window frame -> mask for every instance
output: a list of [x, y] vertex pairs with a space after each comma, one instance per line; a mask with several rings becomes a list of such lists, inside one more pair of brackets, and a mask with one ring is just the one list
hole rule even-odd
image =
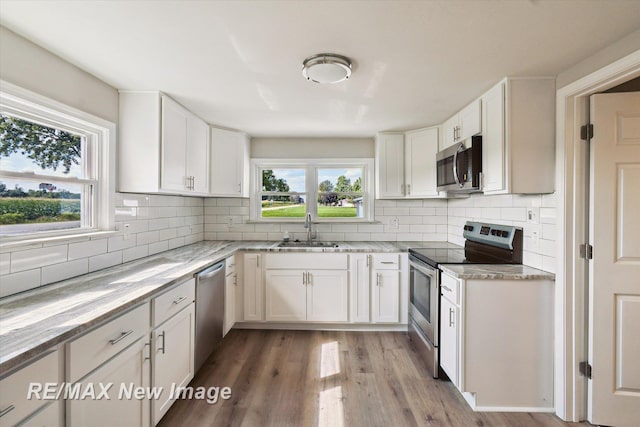
[[[262, 169], [305, 169], [305, 193], [290, 192], [285, 194], [306, 194], [306, 212], [311, 213], [311, 218], [314, 223], [373, 223], [374, 199], [373, 158], [321, 159], [251, 159], [250, 206], [250, 221], [265, 223], [303, 223], [306, 219], [302, 217], [279, 218], [275, 217], [265, 218], [261, 217]], [[362, 180], [363, 218], [351, 217], [318, 217], [317, 212], [318, 204], [317, 199], [320, 192], [318, 188], [318, 169], [329, 169], [332, 168], [359, 168], [363, 170]]]
[[90, 195], [82, 199], [84, 214], [79, 228], [33, 232], [2, 236], [2, 242], [12, 243], [34, 241], [42, 238], [69, 237], [114, 230], [115, 171], [115, 147], [116, 125], [110, 122], [4, 81], [0, 79], [0, 111], [13, 116], [80, 135], [83, 140], [83, 177], [53, 177], [49, 175], [26, 172], [0, 171], [0, 178], [49, 181], [79, 185], [83, 185]]

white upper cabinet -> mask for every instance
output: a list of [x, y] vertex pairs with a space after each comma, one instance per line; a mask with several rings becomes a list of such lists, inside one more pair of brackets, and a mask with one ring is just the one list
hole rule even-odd
[[555, 85], [554, 78], [506, 78], [482, 96], [482, 117], [483, 169], [482, 188], [485, 194], [531, 194], [550, 193], [554, 191], [555, 168]]
[[405, 155], [405, 179], [406, 187], [405, 192], [407, 198], [418, 198], [438, 196], [437, 186], [436, 165], [436, 155], [438, 151], [438, 139], [439, 129], [436, 127], [407, 132], [405, 135], [405, 145], [404, 149]]
[[442, 128], [443, 134], [440, 140], [440, 145], [439, 150], [442, 150], [458, 142], [461, 142], [470, 137], [481, 133], [482, 129], [482, 109], [481, 100], [477, 99], [443, 123]]
[[376, 138], [376, 198], [381, 199], [418, 198], [438, 197], [436, 177], [436, 156], [438, 149], [439, 127], [431, 127], [402, 133], [379, 133]]
[[159, 92], [134, 92], [122, 91], [119, 99], [118, 190], [124, 192], [137, 192], [207, 196], [209, 183], [209, 131], [206, 123], [167, 96]]
[[211, 127], [211, 146], [210, 155], [211, 175], [210, 194], [213, 196], [236, 197], [249, 197], [249, 139], [247, 135], [241, 132], [222, 129]]
[[375, 149], [376, 149], [375, 160], [376, 190], [376, 198], [380, 199], [391, 198], [403, 198], [405, 190], [404, 187], [404, 135], [401, 133], [379, 133], [376, 138]]

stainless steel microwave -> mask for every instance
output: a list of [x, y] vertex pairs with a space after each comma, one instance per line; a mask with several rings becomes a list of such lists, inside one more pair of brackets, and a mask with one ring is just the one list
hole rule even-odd
[[468, 139], [439, 152], [436, 157], [437, 165], [437, 191], [458, 192], [467, 193], [481, 191], [482, 155], [482, 136], [474, 136]]

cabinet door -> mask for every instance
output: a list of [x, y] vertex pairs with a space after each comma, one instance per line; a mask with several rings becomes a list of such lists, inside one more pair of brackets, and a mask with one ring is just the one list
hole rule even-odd
[[191, 178], [190, 191], [202, 194], [207, 194], [209, 190], [209, 128], [208, 124], [196, 116], [191, 114], [188, 121], [187, 137], [186, 168], [186, 175]]
[[348, 292], [347, 271], [317, 270], [309, 270], [307, 278], [307, 320], [312, 321], [337, 322], [346, 322], [348, 319]]
[[244, 315], [243, 317], [245, 321], [259, 321], [263, 320], [263, 285], [261, 261], [261, 254], [245, 253], [243, 263], [243, 281]]
[[406, 186], [406, 195], [409, 197], [419, 198], [424, 197], [437, 196], [436, 155], [438, 151], [438, 128], [431, 128], [419, 131], [407, 133], [405, 139], [405, 162]]
[[187, 131], [189, 112], [174, 101], [164, 95], [162, 98], [162, 137], [161, 186], [162, 190], [184, 192], [187, 187], [186, 163]]
[[483, 167], [482, 190], [485, 192], [491, 192], [500, 191], [505, 189], [505, 134], [504, 121], [505, 87], [504, 83], [500, 83], [485, 94], [482, 99], [483, 121], [482, 152], [482, 162]]
[[455, 386], [459, 387], [458, 363], [459, 357], [458, 339], [459, 331], [458, 322], [459, 324], [459, 308], [446, 298], [441, 298], [440, 325], [440, 365], [447, 374]]
[[473, 102], [459, 112], [459, 126], [460, 128], [458, 141], [462, 141], [470, 137], [478, 134], [482, 132], [481, 113], [481, 101], [478, 100]]
[[190, 382], [194, 375], [194, 348], [195, 326], [195, 304], [192, 304], [154, 330], [152, 335], [153, 345], [153, 377], [152, 381], [155, 388], [162, 388], [162, 392], [158, 398], [152, 399], [152, 407], [153, 425], [157, 424], [175, 400], [170, 393], [172, 387], [184, 387]]
[[370, 323], [370, 276], [371, 254], [364, 254], [354, 253], [349, 255], [350, 263], [350, 322], [355, 323]]
[[97, 395], [101, 390], [99, 384], [113, 384], [109, 391], [109, 399], [70, 399], [66, 401], [67, 407], [67, 425], [71, 427], [98, 426], [149, 426], [149, 397], [143, 399], [129, 398], [125, 393], [124, 398], [119, 399], [118, 394], [122, 388], [126, 391], [138, 389], [147, 391], [150, 386], [150, 369], [148, 344], [148, 336], [141, 339], [106, 362], [98, 369], [80, 381], [84, 388], [89, 384], [93, 384]]
[[401, 134], [379, 134], [376, 140], [376, 170], [377, 184], [376, 188], [377, 198], [397, 198], [404, 197], [404, 136]]
[[211, 128], [211, 194], [216, 196], [241, 197], [244, 195], [244, 182], [245, 169], [248, 157], [247, 142], [247, 136], [241, 133], [222, 129]]
[[225, 336], [233, 326], [235, 322], [236, 289], [237, 285], [237, 276], [235, 272], [232, 272], [225, 276], [225, 294], [224, 317], [223, 336]]
[[307, 272], [303, 270], [267, 270], [265, 274], [265, 304], [266, 310], [265, 317], [267, 321], [302, 321], [306, 320], [307, 306], [306, 293], [307, 295], [306, 276]]
[[400, 271], [390, 270], [375, 270], [373, 276], [372, 291], [373, 295], [372, 300], [372, 319], [374, 323], [396, 323], [400, 322], [400, 303], [399, 299], [400, 289]]
[[456, 114], [443, 123], [442, 128], [442, 134], [440, 140], [439, 152], [440, 151], [453, 145], [457, 140], [456, 138], [457, 134], [456, 130], [459, 124], [459, 116]]

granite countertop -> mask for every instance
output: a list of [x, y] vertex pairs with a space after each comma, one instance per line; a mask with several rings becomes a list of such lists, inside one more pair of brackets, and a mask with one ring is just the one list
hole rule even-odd
[[390, 252], [407, 251], [409, 247], [457, 247], [445, 242], [339, 242], [339, 248], [277, 248], [279, 242], [259, 241], [204, 241], [110, 268], [0, 299], [0, 375], [47, 349], [68, 339], [144, 301], [165, 289], [190, 277], [195, 273], [239, 251], [299, 252]]
[[555, 280], [555, 275], [551, 273], [523, 265], [518, 264], [440, 264], [440, 270], [459, 279], [492, 280]]

